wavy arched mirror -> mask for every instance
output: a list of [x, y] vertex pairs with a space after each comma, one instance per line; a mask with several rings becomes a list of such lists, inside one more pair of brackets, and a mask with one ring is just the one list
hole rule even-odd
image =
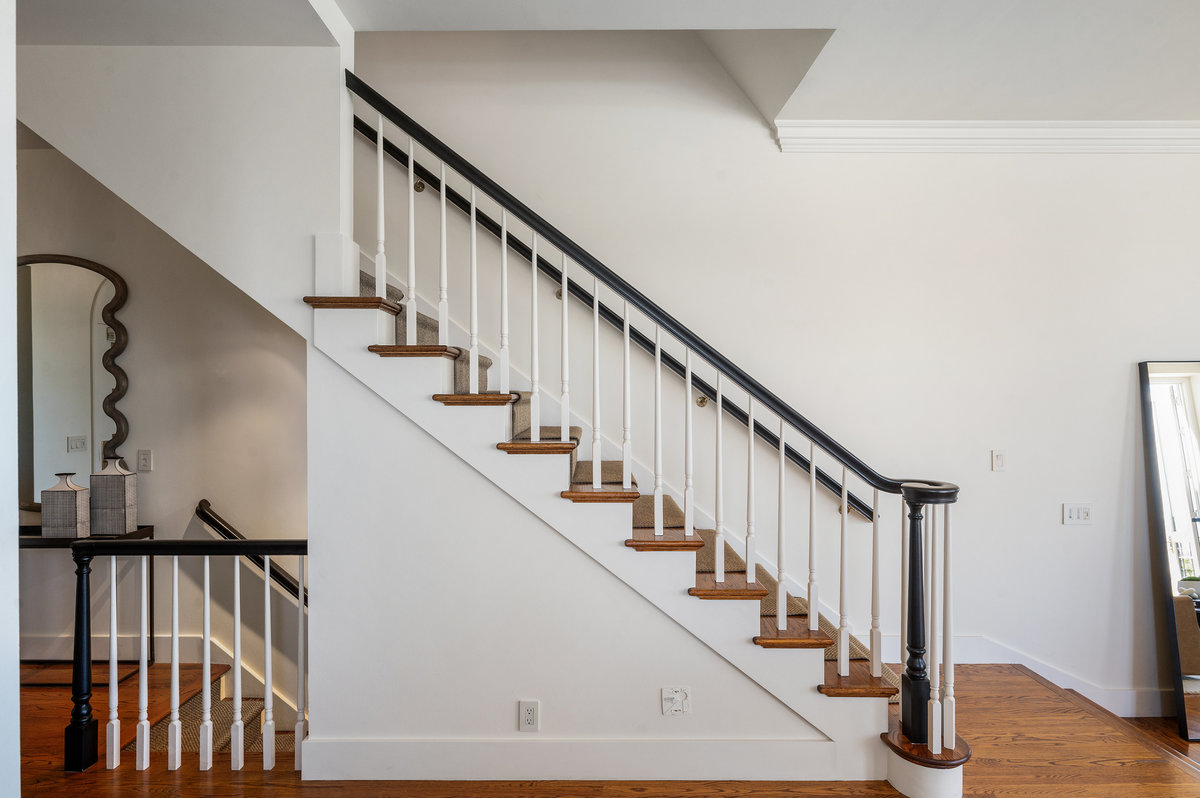
[[1147, 501], [1151, 534], [1159, 557], [1158, 593], [1165, 604], [1167, 633], [1175, 691], [1175, 702], [1181, 738], [1200, 741], [1200, 361], [1192, 362], [1146, 362], [1139, 364], [1142, 399], [1144, 445], [1147, 474]]
[[100, 469], [103, 460], [118, 455], [118, 448], [128, 436], [128, 421], [116, 406], [128, 389], [128, 378], [116, 361], [127, 345], [127, 331], [116, 315], [129, 295], [124, 280], [110, 268], [79, 257], [45, 254], [18, 258], [18, 344], [19, 498], [22, 510], [21, 525], [41, 523], [38, 516], [40, 491], [54, 483], [56, 473], [67, 472], [88, 475]]

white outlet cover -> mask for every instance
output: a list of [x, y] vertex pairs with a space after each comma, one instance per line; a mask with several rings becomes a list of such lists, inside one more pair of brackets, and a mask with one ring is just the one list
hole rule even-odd
[[662, 687], [661, 692], [662, 713], [664, 716], [689, 714], [691, 709], [690, 700], [690, 687]]
[[1092, 523], [1092, 517], [1093, 509], [1091, 503], [1064, 503], [1062, 506], [1062, 525], [1087, 525]]
[[521, 700], [518, 704], [519, 715], [518, 716], [518, 732], [537, 732], [540, 728], [540, 701], [536, 700]]

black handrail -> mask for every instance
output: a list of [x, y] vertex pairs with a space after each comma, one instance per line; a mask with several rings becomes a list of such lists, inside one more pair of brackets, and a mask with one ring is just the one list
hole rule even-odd
[[[418, 161], [412, 170], [413, 174], [434, 191], [442, 192], [441, 179]], [[476, 208], [476, 223], [498, 239], [503, 235], [502, 225], [486, 213]], [[631, 325], [630, 330], [630, 342], [652, 355], [656, 348], [652, 338]], [[470, 215], [470, 200], [447, 184], [445, 191], [447, 201], [465, 214]], [[573, 280], [568, 279], [568, 293], [589, 308], [593, 307], [593, 296], [588, 290]], [[599, 307], [599, 316], [614, 328], [623, 330], [623, 316], [601, 301]], [[507, 245], [526, 261], [532, 261], [532, 248], [510, 232], [507, 236]], [[818, 482], [832, 494], [840, 497], [841, 486], [837, 479], [818, 467], [817, 474]], [[384, 153], [408, 169], [408, 157], [405, 152], [384, 136]], [[543, 257], [538, 255], [538, 270], [550, 277], [554, 284], [562, 283], [562, 271]], [[872, 507], [852, 492], [848, 496], [848, 503], [852, 509], [868, 520], [872, 519]], [[378, 132], [360, 117], [354, 116], [354, 129], [372, 143], [378, 143]], [[716, 390], [710, 383], [693, 375], [693, 390], [711, 400], [716, 400]], [[685, 376], [685, 365], [669, 353], [663, 352], [661, 358], [662, 364], [680, 377]], [[722, 402], [723, 410], [744, 426], [748, 424], [748, 413], [735, 404]], [[786, 448], [786, 457], [805, 471], [809, 470], [809, 459], [788, 444]], [[778, 436], [757, 421], [755, 425], [757, 435], [773, 448], [778, 448]]]
[[64, 770], [77, 772], [84, 771], [98, 760], [98, 722], [90, 702], [92, 695], [90, 575], [92, 560], [97, 556], [252, 556], [307, 555], [308, 541], [303, 539], [242, 540], [162, 540], [125, 538], [108, 540], [90, 539], [79, 540], [70, 546], [76, 569], [76, 593], [74, 627], [72, 682], [72, 708], [70, 720], [64, 731]]
[[[221, 537], [226, 540], [248, 540], [244, 535], [214, 511], [210, 501], [206, 499], [201, 499], [196, 506], [195, 513], [197, 517], [211, 528]], [[293, 597], [298, 599], [300, 595], [300, 586], [297, 579], [272, 562], [270, 572], [270, 579]], [[262, 571], [264, 563], [263, 557], [257, 553], [244, 555]], [[308, 593], [305, 587], [303, 591], [305, 605], [308, 606]]]
[[384, 117], [410, 135], [413, 140], [511, 213], [524, 224], [614, 291], [653, 322], [739, 386], [761, 405], [779, 417], [872, 487], [888, 493], [899, 494], [904, 483], [920, 483], [931, 487], [957, 491], [955, 486], [935, 480], [892, 479], [879, 474], [752, 377], [510, 193], [381, 95], [347, 68], [345, 85]]

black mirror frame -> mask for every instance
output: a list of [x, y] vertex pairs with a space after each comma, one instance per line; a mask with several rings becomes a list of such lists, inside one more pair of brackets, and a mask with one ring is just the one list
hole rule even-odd
[[117, 404], [128, 392], [128, 375], [116, 362], [128, 345], [128, 331], [116, 317], [116, 312], [124, 306], [128, 298], [128, 288], [123, 278], [110, 268], [90, 260], [73, 256], [54, 254], [34, 254], [17, 257], [17, 267], [28, 266], [40, 263], [56, 263], [76, 266], [96, 273], [109, 280], [114, 286], [114, 297], [102, 308], [101, 318], [114, 331], [114, 340], [102, 357], [102, 366], [115, 378], [115, 386], [102, 402], [102, 410], [115, 424], [114, 435], [102, 445], [102, 457], [107, 460], [119, 457], [118, 449], [127, 440], [129, 427], [127, 417], [117, 408]]

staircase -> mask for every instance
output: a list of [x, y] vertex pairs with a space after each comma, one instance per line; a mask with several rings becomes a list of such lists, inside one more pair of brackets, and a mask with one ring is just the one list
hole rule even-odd
[[[356, 116], [355, 129], [373, 146], [377, 181], [377, 239], [372, 259], [344, 240], [317, 239], [317, 295], [303, 298], [314, 310], [314, 346], [820, 731], [827, 739], [794, 749], [811, 779], [887, 778], [906, 795], [961, 795], [961, 768], [971, 752], [954, 727], [950, 507], [957, 500], [958, 487], [940, 481], [888, 479], [871, 468], [348, 71], [347, 87], [377, 117], [375, 127]], [[900, 614], [907, 661], [902, 680], [881, 661], [880, 528], [887, 494], [899, 497], [902, 589], [887, 609]], [[462, 212], [470, 245], [469, 321], [460, 328], [449, 315], [448, 206]], [[407, 169], [407, 275], [390, 274], [386, 234], [385, 168]], [[663, 368], [682, 379], [684, 479], [681, 491], [667, 483], [663, 468], [664, 398]], [[769, 451], [777, 464], [778, 513], [774, 552], [760, 551], [756, 533], [756, 463]], [[715, 403], [712, 511], [696, 502], [694, 405]], [[653, 355], [653, 436], [632, 439], [631, 350]], [[484, 335], [480, 321], [479, 234], [499, 239], [499, 296], [486, 296], [488, 307], [500, 306], [497, 339]], [[417, 240], [441, 239], [437, 300], [424, 301], [417, 283]], [[745, 536], [731, 530], [725, 511], [736, 458], [745, 472]], [[870, 585], [870, 632], [863, 641], [851, 634], [849, 591], [853, 582]], [[871, 523], [871, 574], [851, 573], [849, 524]], [[578, 359], [587, 344], [591, 418], [581, 416], [571, 394], [572, 358]], [[622, 384], [620, 438], [608, 435], [601, 409], [602, 385]], [[788, 485], [801, 474], [808, 492], [807, 520], [788, 521]], [[509, 293], [510, 260], [528, 264], [530, 295], [517, 301]], [[820, 601], [818, 577], [836, 561], [837, 609]], [[580, 342], [570, 317], [572, 299], [590, 309], [591, 336]], [[557, 391], [539, 380], [543, 350], [558, 348]], [[807, 548], [807, 579], [793, 578], [787, 567], [796, 538]], [[822, 524], [823, 502], [837, 507], [839, 556]], [[513, 317], [529, 334], [528, 358], [509, 345]], [[561, 323], [541, 323], [539, 313], [556, 287]], [[439, 211], [431, 230], [417, 223], [420, 207]], [[742, 434], [737, 451], [723, 449], [724, 435]], [[402, 147], [384, 137], [387, 123], [398, 129]], [[447, 173], [469, 183], [466, 191], [453, 188]]]

